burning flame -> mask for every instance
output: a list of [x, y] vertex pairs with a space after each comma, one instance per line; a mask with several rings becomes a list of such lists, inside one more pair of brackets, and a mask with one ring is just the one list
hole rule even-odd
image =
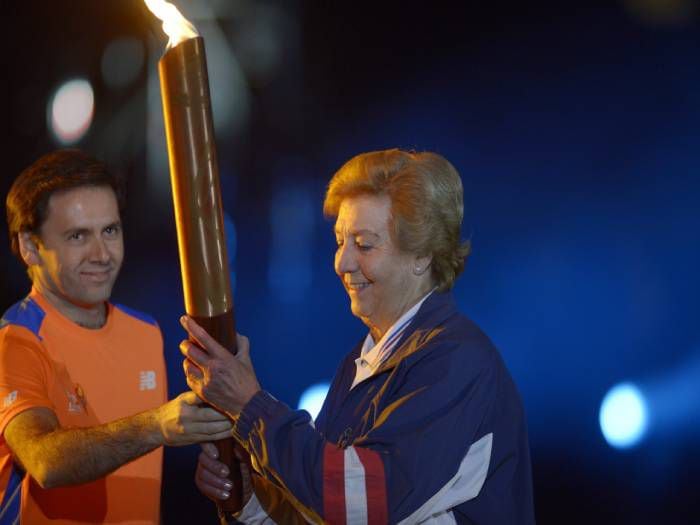
[[169, 36], [168, 49], [174, 47], [183, 41], [192, 38], [197, 37], [198, 33], [194, 26], [185, 18], [175, 6], [165, 0], [144, 0], [145, 4], [152, 13], [163, 22], [163, 31]]

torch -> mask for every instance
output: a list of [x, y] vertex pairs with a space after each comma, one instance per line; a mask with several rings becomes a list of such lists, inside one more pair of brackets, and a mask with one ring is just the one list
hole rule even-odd
[[[180, 13], [175, 6], [163, 0], [145, 0], [148, 7], [163, 23], [163, 28], [170, 38], [166, 51], [159, 62], [159, 72], [180, 258], [186, 312], [223, 346], [236, 353], [235, 322], [223, 225], [223, 214], [204, 45], [195, 28]], [[239, 464], [234, 456], [234, 447], [239, 447], [232, 438], [217, 442], [221, 461], [229, 465], [235, 489], [228, 500], [216, 502], [223, 523], [242, 507], [242, 483]], [[240, 457], [248, 457], [247, 453], [241, 448]]]

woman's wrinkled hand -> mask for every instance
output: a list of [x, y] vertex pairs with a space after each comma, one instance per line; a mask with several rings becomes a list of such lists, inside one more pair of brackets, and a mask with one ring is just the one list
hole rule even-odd
[[244, 336], [237, 334], [238, 353], [234, 355], [216, 341], [189, 316], [182, 316], [181, 323], [192, 339], [182, 341], [179, 348], [185, 357], [183, 364], [188, 386], [201, 398], [232, 417], [236, 417], [251, 398], [261, 389], [256, 377], [249, 355], [249, 340]]

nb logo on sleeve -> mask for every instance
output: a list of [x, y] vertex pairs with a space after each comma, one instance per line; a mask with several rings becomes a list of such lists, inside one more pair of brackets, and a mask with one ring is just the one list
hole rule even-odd
[[156, 387], [156, 375], [155, 371], [149, 371], [141, 371], [139, 377], [139, 388], [141, 391], [150, 390], [154, 390]]

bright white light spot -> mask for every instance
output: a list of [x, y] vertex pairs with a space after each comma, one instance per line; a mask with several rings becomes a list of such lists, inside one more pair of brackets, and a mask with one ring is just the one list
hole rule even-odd
[[628, 448], [634, 446], [643, 438], [647, 428], [648, 416], [646, 402], [642, 393], [637, 387], [630, 383], [622, 383], [611, 389], [602, 401], [599, 418], [602, 432], [607, 442], [615, 448]]
[[59, 142], [65, 145], [74, 143], [80, 140], [88, 130], [92, 121], [94, 109], [94, 97], [92, 88], [89, 82], [83, 79], [74, 79], [63, 84], [55, 93], [49, 105], [49, 122], [51, 130]]
[[301, 395], [298, 405], [298, 409], [308, 411], [314, 420], [320, 411], [329, 389], [330, 385], [327, 383], [318, 383], [307, 388]]

